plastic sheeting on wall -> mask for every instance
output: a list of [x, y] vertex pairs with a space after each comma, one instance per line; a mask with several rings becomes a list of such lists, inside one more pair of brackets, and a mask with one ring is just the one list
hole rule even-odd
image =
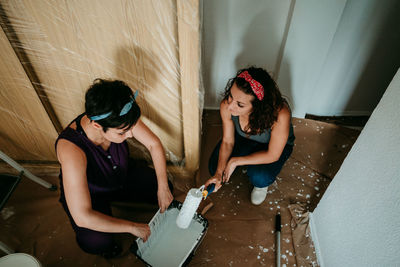
[[[95, 78], [119, 79], [124, 81], [134, 90], [140, 90], [138, 102], [142, 110], [142, 119], [162, 141], [167, 154], [167, 160], [176, 164], [183, 165], [192, 170], [198, 169], [199, 153], [200, 117], [202, 106], [202, 91], [200, 85], [200, 50], [199, 46], [200, 38], [199, 0], [172, 0], [98, 1], [48, 1], [6, 0], [1, 2], [1, 25], [8, 38], [8, 43], [4, 33], [1, 39], [2, 62], [8, 65], [1, 68], [1, 78], [0, 112], [3, 123], [0, 127], [2, 149], [16, 159], [23, 160], [56, 160], [53, 145], [58, 132], [84, 110], [84, 93]], [[134, 142], [130, 141], [135, 156], [142, 157], [144, 150], [138, 150]]]
[[20, 62], [14, 52], [3, 31], [1, 29], [0, 34], [0, 57], [2, 62], [0, 65], [0, 114], [1, 121], [0, 126], [0, 146], [2, 150], [20, 159], [31, 160], [46, 160], [55, 158], [54, 143], [57, 133], [29, 80]]

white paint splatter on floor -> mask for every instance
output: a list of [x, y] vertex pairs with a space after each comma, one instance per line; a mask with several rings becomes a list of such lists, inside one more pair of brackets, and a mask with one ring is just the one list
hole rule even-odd
[[15, 215], [15, 208], [12, 206], [8, 207], [4, 207], [1, 211], [1, 215], [3, 220], [6, 220], [10, 218], [14, 215]]

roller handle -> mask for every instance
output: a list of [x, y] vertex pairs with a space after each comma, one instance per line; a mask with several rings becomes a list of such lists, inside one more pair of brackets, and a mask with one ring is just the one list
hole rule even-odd
[[208, 194], [212, 193], [214, 191], [215, 187], [215, 183], [211, 183], [213, 184], [208, 185], [206, 191], [207, 189]]
[[276, 215], [275, 228], [276, 232], [281, 231], [281, 218], [280, 214], [278, 214]]
[[209, 184], [205, 190], [203, 191], [203, 195], [204, 199], [208, 197], [207, 196], [213, 192], [215, 188], [215, 183], [211, 183], [213, 184]]
[[277, 267], [281, 267], [281, 248], [280, 243], [281, 225], [281, 217], [279, 213], [278, 215], [277, 213], [275, 222], [276, 238], [276, 265]]

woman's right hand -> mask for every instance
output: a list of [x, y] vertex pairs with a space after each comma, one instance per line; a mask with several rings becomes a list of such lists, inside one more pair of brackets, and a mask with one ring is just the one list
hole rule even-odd
[[220, 174], [215, 174], [213, 177], [206, 181], [205, 186], [206, 189], [209, 184], [215, 184], [215, 187], [214, 192], [217, 192], [221, 187], [223, 183], [222, 182], [222, 175]]
[[148, 224], [136, 223], [135, 223], [132, 230], [131, 234], [140, 238], [145, 242], [146, 242], [151, 233], [150, 228]]

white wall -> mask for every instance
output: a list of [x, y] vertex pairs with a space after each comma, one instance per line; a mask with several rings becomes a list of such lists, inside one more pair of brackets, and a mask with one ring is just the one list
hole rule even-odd
[[304, 117], [307, 112], [308, 105], [320, 72], [331, 44], [334, 38], [337, 27], [340, 22], [341, 16], [347, 0], [328, 1], [314, 0], [300, 1], [296, 3], [284, 52], [279, 76], [277, 81], [282, 93], [290, 98], [294, 117]]
[[218, 108], [221, 93], [230, 77], [234, 76], [237, 69], [250, 65], [257, 65], [268, 69], [277, 81], [283, 94], [291, 101], [294, 117], [304, 117], [306, 113], [329, 116], [338, 115], [370, 115], [400, 64], [400, 15], [400, 0], [297, 0], [274, 1], [204, 0], [203, 23], [203, 76], [205, 88], [205, 108]]
[[278, 60], [278, 56], [281, 46], [291, 1], [289, 0], [254, 0], [250, 1], [234, 0], [203, 0], [203, 78], [205, 90], [205, 97], [204, 104], [205, 108], [219, 108], [219, 102], [221, 99], [221, 95], [229, 78], [233, 77], [238, 69], [251, 65], [255, 65], [263, 67], [273, 72]]
[[343, 163], [311, 217], [311, 230], [313, 239], [317, 249], [318, 258], [322, 266], [386, 266], [400, 266], [400, 169], [399, 165], [400, 145], [400, 104], [400, 70], [399, 70]]

